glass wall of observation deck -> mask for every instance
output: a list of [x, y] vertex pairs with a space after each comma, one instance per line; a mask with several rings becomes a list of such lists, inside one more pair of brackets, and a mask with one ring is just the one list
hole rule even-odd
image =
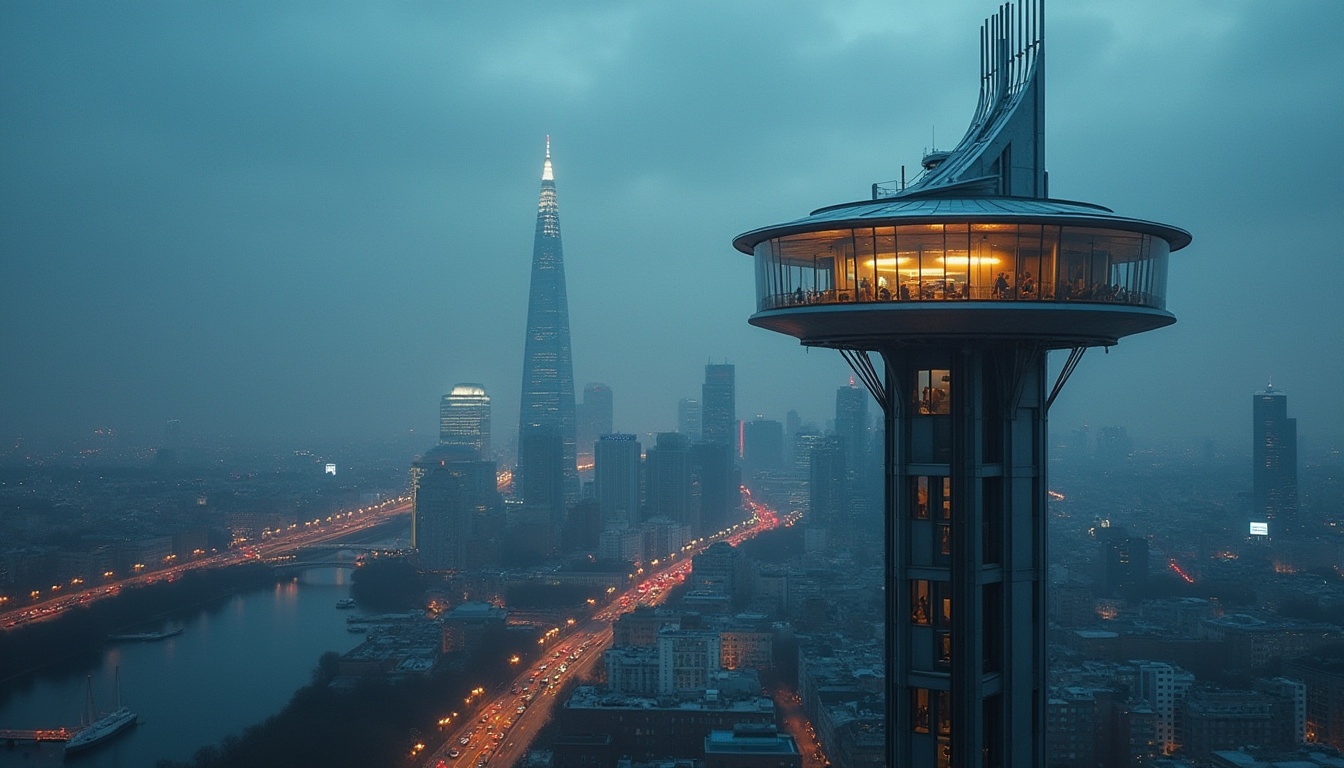
[[755, 247], [759, 311], [809, 305], [854, 303], [970, 301], [1122, 304], [1157, 309], [1164, 309], [1169, 243], [1160, 237], [1122, 230], [1069, 226], [1009, 223], [946, 223], [839, 229], [801, 233], [763, 241]]

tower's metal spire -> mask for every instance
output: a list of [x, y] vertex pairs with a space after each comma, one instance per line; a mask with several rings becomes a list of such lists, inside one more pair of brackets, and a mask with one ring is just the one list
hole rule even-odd
[[554, 180], [550, 154], [550, 138], [548, 134], [546, 137], [546, 147], [542, 178], [543, 181], [552, 181]]
[[950, 151], [931, 150], [922, 160], [924, 171], [909, 184], [880, 183], [874, 187], [874, 198], [973, 195], [1007, 196], [1040, 199], [1049, 197], [1045, 166], [1044, 127], [1044, 0], [1018, 0], [1004, 3], [981, 27], [981, 68], [979, 102], [970, 127], [958, 145]]

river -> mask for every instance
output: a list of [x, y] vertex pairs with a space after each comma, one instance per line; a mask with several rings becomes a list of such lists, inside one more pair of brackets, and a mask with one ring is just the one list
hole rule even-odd
[[[122, 702], [139, 715], [139, 726], [100, 746], [64, 759], [62, 744], [19, 742], [11, 747], [0, 743], [0, 766], [58, 766], [66, 763], [84, 768], [150, 768], [161, 758], [186, 761], [201, 747], [260, 722], [281, 710], [296, 690], [308, 682], [320, 656], [327, 651], [346, 652], [365, 638], [347, 631], [348, 611], [336, 610], [336, 602], [349, 596], [350, 570], [323, 567], [301, 572], [296, 578], [267, 589], [232, 596], [186, 619], [183, 634], [160, 641], [106, 644], [96, 664], [50, 668], [5, 684], [0, 703], [0, 728], [29, 729], [78, 725], [87, 697], [87, 678], [91, 675], [95, 707], [100, 711], [113, 709], [115, 694], [114, 678], [119, 667]], [[343, 551], [341, 559], [353, 559], [353, 552]]]

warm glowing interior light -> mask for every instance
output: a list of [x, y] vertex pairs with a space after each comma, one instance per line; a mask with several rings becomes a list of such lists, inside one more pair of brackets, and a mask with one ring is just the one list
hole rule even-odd
[[910, 257], [880, 257], [876, 259], [870, 259], [863, 263], [865, 267], [870, 267], [890, 268], [909, 263]]
[[[950, 259], [956, 267], [968, 263], [971, 265], [996, 265], [1001, 263], [999, 257], [987, 256], [957, 256]], [[945, 262], [945, 257], [940, 257], [936, 260], [940, 262]]]

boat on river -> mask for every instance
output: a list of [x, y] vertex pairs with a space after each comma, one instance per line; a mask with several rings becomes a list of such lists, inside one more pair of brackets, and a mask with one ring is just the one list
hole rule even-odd
[[180, 627], [172, 630], [166, 630], [158, 632], [140, 633], [116, 634], [109, 635], [107, 640], [117, 642], [153, 642], [180, 635], [184, 632], [183, 628]]
[[137, 723], [138, 715], [120, 703], [119, 667], [116, 676], [117, 705], [115, 710], [95, 719], [91, 677], [89, 677], [85, 715], [83, 721], [87, 724], [76, 732], [65, 744], [64, 751], [68, 754], [93, 747], [108, 740], [132, 727]]

